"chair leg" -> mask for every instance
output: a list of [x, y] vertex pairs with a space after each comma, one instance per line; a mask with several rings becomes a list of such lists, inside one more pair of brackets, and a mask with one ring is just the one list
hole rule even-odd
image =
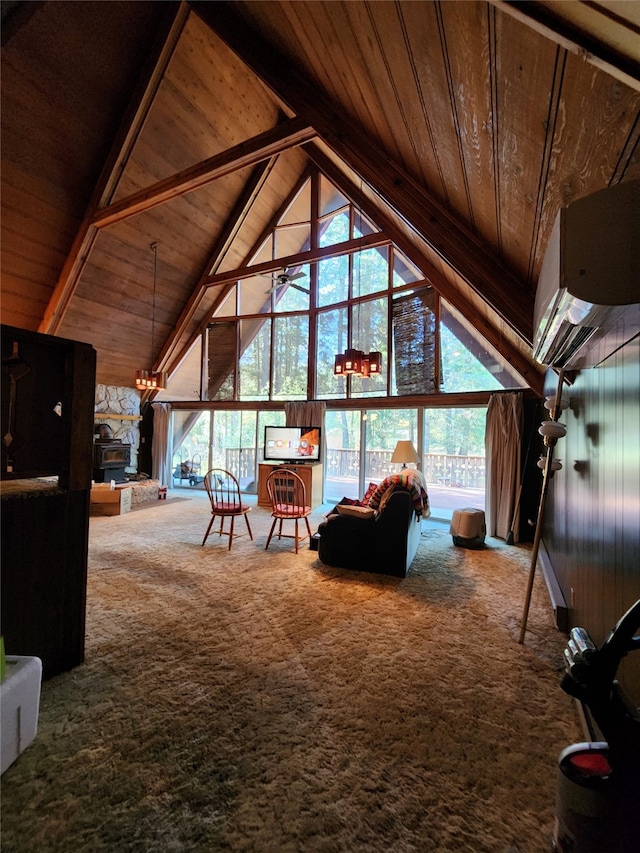
[[234, 528], [234, 522], [235, 520], [233, 514], [230, 518], [230, 530], [228, 536], [229, 534], [229, 542], [228, 549], [231, 550]]
[[215, 515], [212, 515], [211, 519], [207, 528], [205, 535], [201, 544], [203, 547], [209, 535], [210, 531], [215, 519]]
[[267, 541], [265, 546], [265, 550], [267, 550], [271, 540], [278, 519], [276, 518], [275, 517], [269, 533]]
[[305, 521], [309, 537], [310, 539], [312, 534], [311, 531], [308, 518], [309, 517], [305, 516]]
[[298, 551], [299, 534], [298, 527], [298, 518], [296, 518], [295, 521], [295, 552], [297, 555]]
[[253, 540], [252, 531], [249, 522], [248, 516], [245, 512], [244, 516], [249, 535], [251, 540]]

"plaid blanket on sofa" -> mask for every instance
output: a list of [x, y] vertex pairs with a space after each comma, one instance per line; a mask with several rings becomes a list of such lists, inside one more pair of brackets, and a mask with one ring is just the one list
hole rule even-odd
[[423, 485], [420, 473], [409, 470], [386, 477], [376, 488], [368, 502], [368, 506], [374, 509], [381, 510], [392, 493], [399, 490], [406, 490], [410, 492], [417, 517], [426, 518], [430, 517], [430, 511], [428, 495]]

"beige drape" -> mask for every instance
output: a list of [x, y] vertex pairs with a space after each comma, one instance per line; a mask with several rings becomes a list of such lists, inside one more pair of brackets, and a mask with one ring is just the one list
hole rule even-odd
[[326, 408], [325, 402], [321, 401], [293, 401], [285, 403], [285, 407], [286, 426], [306, 426], [323, 427]]
[[162, 485], [171, 485], [171, 460], [169, 456], [169, 429], [171, 405], [167, 403], [155, 402], [151, 404], [153, 412], [152, 468], [152, 477], [159, 480]]
[[286, 426], [308, 426], [319, 427], [322, 429], [320, 459], [325, 459], [325, 444], [324, 421], [326, 409], [326, 403], [322, 401], [291, 401], [285, 403], [285, 410]]
[[485, 488], [485, 506], [487, 530], [488, 535], [507, 539], [509, 531], [513, 531], [513, 542], [519, 542], [519, 507], [515, 505], [518, 499], [521, 466], [521, 455], [523, 420], [523, 402], [521, 393], [492, 394], [489, 401], [486, 419], [485, 446], [486, 483]]

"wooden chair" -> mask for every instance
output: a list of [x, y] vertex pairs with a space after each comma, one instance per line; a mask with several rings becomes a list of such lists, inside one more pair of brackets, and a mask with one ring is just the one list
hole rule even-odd
[[[311, 531], [308, 519], [312, 509], [307, 503], [305, 483], [299, 475], [293, 471], [285, 469], [274, 469], [268, 476], [266, 484], [272, 507], [273, 523], [266, 543], [265, 551], [269, 546], [276, 526], [279, 522], [278, 538], [293, 538], [295, 542], [295, 553], [298, 553], [299, 542], [311, 537]], [[284, 520], [295, 520], [295, 534], [286, 534], [282, 532]], [[299, 532], [299, 519], [304, 519], [308, 533], [300, 537]]]
[[[251, 510], [250, 506], [242, 502], [239, 483], [233, 474], [223, 469], [215, 468], [208, 471], [204, 478], [204, 485], [210, 499], [212, 516], [203, 540], [202, 545], [206, 542], [216, 517], [220, 517], [220, 527], [217, 532], [221, 536], [226, 534], [229, 538], [229, 551], [231, 548], [233, 538], [244, 534], [234, 533], [234, 523], [237, 516], [244, 516], [249, 536], [253, 540], [252, 533], [247, 514]], [[230, 518], [230, 527], [228, 531], [223, 530], [225, 518]]]

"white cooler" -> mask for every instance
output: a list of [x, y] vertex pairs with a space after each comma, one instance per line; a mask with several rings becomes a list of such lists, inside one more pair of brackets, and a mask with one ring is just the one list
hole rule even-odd
[[463, 508], [465, 509], [454, 510], [449, 532], [452, 536], [454, 545], [468, 548], [477, 549], [484, 545], [486, 532], [485, 513], [481, 510], [470, 508]]
[[34, 740], [37, 730], [42, 672], [42, 662], [38, 657], [16, 656], [6, 656], [6, 673], [0, 687], [0, 773], [4, 773], [20, 754]]

